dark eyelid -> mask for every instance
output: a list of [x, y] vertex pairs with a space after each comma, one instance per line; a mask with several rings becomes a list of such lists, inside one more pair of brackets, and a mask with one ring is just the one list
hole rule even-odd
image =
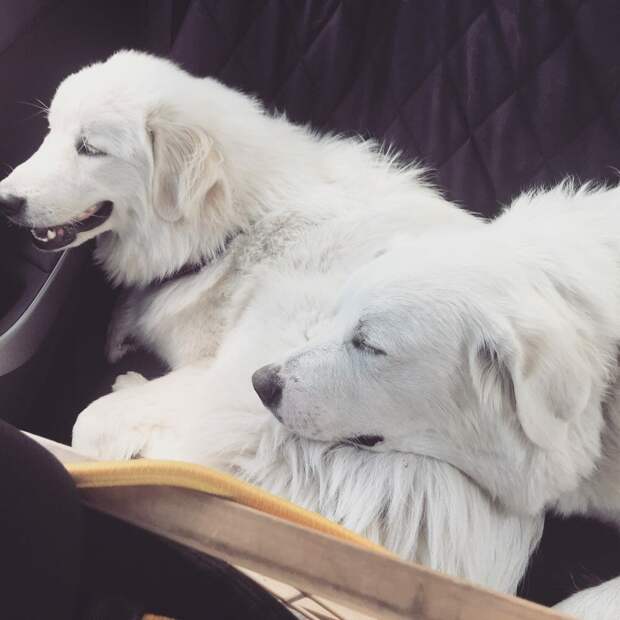
[[351, 340], [351, 344], [357, 349], [366, 351], [376, 355], [387, 355], [386, 351], [373, 346], [366, 341], [364, 334], [360, 332], [356, 332], [353, 336]]
[[90, 157], [98, 157], [106, 155], [106, 153], [90, 145], [86, 137], [84, 136], [80, 136], [76, 144], [76, 150], [78, 154]]

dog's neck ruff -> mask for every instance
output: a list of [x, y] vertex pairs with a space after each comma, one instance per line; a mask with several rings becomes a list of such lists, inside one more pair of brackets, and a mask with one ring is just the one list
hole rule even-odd
[[233, 240], [239, 235], [241, 231], [236, 232], [228, 235], [220, 249], [210, 257], [204, 257], [199, 263], [191, 262], [187, 263], [175, 272], [162, 277], [157, 277], [149, 283], [143, 286], [144, 289], [155, 290], [173, 282], [177, 281], [185, 277], [198, 274], [204, 269], [211, 265], [225, 254]]

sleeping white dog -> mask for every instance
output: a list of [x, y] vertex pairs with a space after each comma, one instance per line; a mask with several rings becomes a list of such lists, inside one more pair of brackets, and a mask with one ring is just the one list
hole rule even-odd
[[96, 401], [81, 414], [74, 429], [73, 444], [78, 450], [104, 458], [130, 458], [138, 455], [189, 460], [227, 469], [379, 541], [403, 556], [504, 591], [514, 591], [541, 533], [542, 517], [509, 513], [449, 464], [405, 453], [370, 453], [350, 444], [372, 441], [363, 437], [347, 437], [348, 443], [333, 445], [302, 438], [284, 428], [263, 406], [250, 384], [253, 370], [305, 343], [331, 316], [342, 285], [350, 273], [373, 258], [397, 231], [419, 236], [435, 229], [445, 231], [481, 228], [484, 224], [448, 203], [420, 179], [419, 169], [404, 167], [366, 142], [316, 135], [279, 117], [266, 114], [257, 102], [210, 79], [195, 79], [168, 61], [126, 51], [67, 78], [59, 88], [49, 110], [50, 132], [37, 152], [0, 184], [0, 207], [18, 224], [32, 228], [37, 246], [56, 251], [97, 237], [96, 257], [112, 281], [128, 288], [126, 304], [117, 310], [108, 345], [110, 360], [118, 359], [127, 348], [127, 335], [153, 350], [173, 368], [169, 374], [150, 383], [134, 374], [118, 378], [115, 392]]
[[[334, 442], [361, 435], [375, 452], [426, 455], [454, 465], [510, 510], [533, 516], [548, 508], [563, 514], [588, 514], [620, 525], [620, 421], [618, 355], [620, 339], [620, 189], [573, 189], [566, 183], [554, 189], [522, 195], [498, 220], [475, 230], [394, 243], [393, 249], [354, 273], [343, 290], [337, 312], [307, 344], [254, 374], [254, 385], [265, 403], [286, 428], [305, 438]], [[620, 618], [620, 578], [587, 593], [578, 594], [562, 608], [585, 614], [583, 618]]]

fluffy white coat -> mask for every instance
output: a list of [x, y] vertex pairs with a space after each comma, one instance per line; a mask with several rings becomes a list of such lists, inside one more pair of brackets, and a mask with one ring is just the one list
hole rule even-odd
[[[282, 394], [270, 407], [286, 427], [304, 437], [330, 442], [361, 436], [375, 438], [372, 451], [423, 454], [455, 465], [511, 511], [534, 516], [549, 508], [563, 514], [588, 514], [620, 525], [620, 425], [618, 349], [620, 341], [620, 188], [574, 188], [569, 182], [550, 190], [525, 193], [497, 220], [481, 228], [395, 241], [391, 250], [356, 271], [349, 280], [335, 312], [308, 343], [272, 362], [265, 370], [276, 377]], [[620, 618], [620, 582], [616, 580], [572, 598], [562, 606], [588, 618]]]
[[[434, 459], [396, 452], [373, 453], [348, 445], [319, 442], [289, 432], [264, 408], [252, 388], [250, 376], [259, 367], [306, 343], [334, 314], [341, 289], [350, 274], [382, 251], [395, 232], [421, 237], [432, 230], [463, 230], [484, 225], [450, 204], [423, 181], [417, 168], [404, 166], [368, 142], [317, 135], [278, 116], [267, 115], [257, 102], [210, 79], [196, 79], [165, 60], [125, 51], [67, 78], [59, 88], [49, 111], [50, 132], [38, 151], [0, 184], [0, 194], [23, 197], [27, 206], [14, 220], [32, 228], [50, 227], [58, 244], [59, 227], [78, 230], [73, 246], [97, 235], [96, 257], [113, 282], [130, 288], [125, 304], [116, 311], [108, 345], [109, 359], [116, 360], [126, 351], [128, 334], [160, 355], [173, 371], [152, 383], [132, 374], [118, 379], [115, 392], [93, 403], [76, 421], [73, 442], [76, 449], [104, 458], [129, 458], [136, 455], [189, 460], [225, 469], [337, 521], [385, 545], [402, 556], [504, 591], [514, 591], [541, 533], [542, 515], [512, 514], [452, 466]], [[112, 214], [92, 229], [80, 230], [79, 223], [103, 203], [113, 203]], [[163, 285], [156, 283], [186, 265], [212, 261], [200, 273]]]

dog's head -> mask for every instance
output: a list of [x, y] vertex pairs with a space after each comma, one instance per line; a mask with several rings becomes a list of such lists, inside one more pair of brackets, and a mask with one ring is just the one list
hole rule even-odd
[[[436, 239], [440, 247], [419, 243], [381, 256], [351, 277], [334, 318], [304, 347], [279, 362], [256, 371], [253, 385], [264, 403], [285, 426], [303, 436], [333, 442], [345, 441], [379, 450], [393, 450], [433, 456], [454, 464], [496, 494], [503, 494], [508, 480], [521, 480], [535, 454], [565, 455], [577, 440], [572, 428], [579, 426], [587, 407], [598, 407], [603, 392], [601, 363], [591, 343], [596, 340], [587, 322], [572, 314], [555, 289], [539, 289], [540, 282], [527, 281], [519, 271], [502, 263], [501, 252], [487, 255], [474, 245], [458, 249], [458, 239]], [[527, 498], [534, 511], [549, 498]], [[518, 500], [523, 510], [522, 488]]]
[[[202, 218], [221, 223], [229, 198], [222, 152], [205, 126], [206, 109], [212, 116], [221, 113], [217, 106], [226, 104], [227, 90], [214, 81], [194, 78], [168, 61], [137, 52], [119, 52], [108, 60], [88, 67], [68, 77], [59, 87], [49, 108], [49, 132], [37, 151], [0, 183], [0, 211], [15, 223], [32, 229], [36, 245], [43, 250], [58, 250], [74, 246], [109, 230], [134, 244], [146, 243], [137, 230], [160, 252], [165, 252], [173, 233], [178, 234], [186, 223], [188, 231]], [[221, 231], [216, 226], [200, 227], [202, 236], [212, 235], [215, 247], [230, 230]], [[210, 110], [203, 96], [215, 100]], [[162, 239], [155, 233], [167, 229]], [[181, 243], [191, 246], [186, 238]], [[192, 258], [184, 255], [180, 261]]]

